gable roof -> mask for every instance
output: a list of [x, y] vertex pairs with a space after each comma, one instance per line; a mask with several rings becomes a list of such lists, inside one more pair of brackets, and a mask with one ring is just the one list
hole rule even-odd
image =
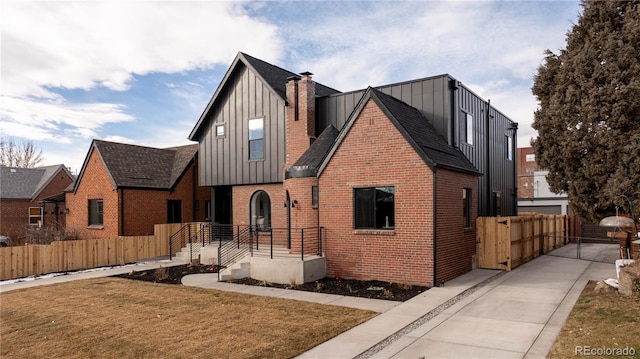
[[88, 153], [77, 181], [75, 187], [81, 182], [85, 170], [92, 153], [96, 151], [102, 162], [115, 188], [135, 188], [169, 190], [173, 188], [195, 156], [198, 149], [197, 144], [162, 149], [142, 146], [97, 140], [93, 140], [91, 147]]
[[64, 165], [60, 164], [56, 165], [46, 166], [35, 168], [20, 168], [1, 166], [0, 171], [0, 198], [5, 199], [26, 199], [33, 200], [39, 195], [60, 171], [65, 171], [72, 180], [74, 177]]
[[419, 110], [393, 97], [373, 88], [369, 87], [348, 119], [328, 154], [320, 165], [318, 173], [322, 172], [358, 117], [368, 100], [373, 100], [429, 167], [434, 171], [437, 166], [461, 172], [482, 175], [460, 150], [449, 145], [424, 116]]
[[[226, 86], [229, 79], [235, 71], [238, 66], [244, 65], [254, 72], [269, 88], [281, 101], [286, 103], [286, 87], [287, 79], [294, 77], [299, 77], [299, 75], [241, 52], [239, 52], [229, 68], [196, 124], [189, 135], [189, 140], [194, 140], [202, 125], [204, 124], [209, 112], [214, 106], [220, 94]], [[339, 93], [339, 91], [316, 82], [316, 97], [327, 96], [335, 93]]]
[[291, 167], [286, 169], [285, 178], [313, 177], [317, 175], [317, 171], [323, 160], [333, 145], [339, 134], [339, 130], [332, 125], [329, 125], [313, 143]]

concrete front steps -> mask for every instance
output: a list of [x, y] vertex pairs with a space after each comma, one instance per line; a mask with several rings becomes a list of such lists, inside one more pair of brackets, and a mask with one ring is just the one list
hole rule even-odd
[[[220, 280], [225, 281], [249, 277], [258, 280], [281, 284], [306, 283], [318, 280], [326, 276], [326, 257], [305, 255], [304, 261], [300, 254], [290, 254], [288, 248], [274, 246], [273, 251], [269, 245], [264, 245], [253, 249], [253, 256], [248, 253], [220, 272]], [[199, 252], [200, 263], [208, 265], [218, 264], [218, 245], [211, 245], [203, 246]], [[185, 248], [186, 260], [189, 260], [189, 251]], [[233, 256], [233, 252], [227, 255]]]
[[185, 247], [175, 254], [175, 258], [184, 262], [189, 263], [191, 260], [191, 252], [193, 248], [193, 260], [197, 260], [200, 256], [201, 251], [203, 247], [202, 243], [191, 243]]

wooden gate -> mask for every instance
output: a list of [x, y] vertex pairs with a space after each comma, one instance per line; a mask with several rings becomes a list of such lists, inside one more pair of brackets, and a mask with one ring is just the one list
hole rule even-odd
[[564, 215], [551, 215], [527, 214], [515, 217], [478, 217], [477, 222], [477, 260], [479, 268], [492, 269], [499, 269], [508, 271], [541, 255], [566, 244], [569, 234], [570, 222], [570, 216]]
[[490, 269], [498, 269], [511, 271], [509, 229], [507, 224], [510, 220], [509, 218], [493, 217], [479, 217], [477, 220], [477, 259], [479, 268]]

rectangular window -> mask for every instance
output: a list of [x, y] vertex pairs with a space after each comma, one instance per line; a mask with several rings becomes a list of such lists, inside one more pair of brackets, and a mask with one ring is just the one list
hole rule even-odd
[[224, 124], [219, 124], [215, 126], [216, 130], [216, 136], [219, 137], [224, 137], [225, 135], [225, 128]]
[[99, 226], [103, 225], [103, 199], [94, 199], [89, 201], [89, 225], [95, 225]]
[[466, 113], [465, 120], [466, 125], [465, 128], [465, 142], [470, 145], [474, 144], [473, 143], [473, 117], [470, 113]]
[[249, 130], [248, 136], [249, 146], [249, 160], [258, 159], [264, 159], [264, 122], [262, 118], [259, 119], [251, 119], [248, 124]]
[[318, 186], [312, 186], [312, 207], [317, 207], [319, 202], [319, 199]]
[[205, 203], [205, 219], [209, 220], [210, 218], [211, 220], [211, 202], [210, 200], [206, 200]]
[[168, 216], [167, 223], [180, 223], [182, 222], [181, 211], [181, 200], [168, 200], [168, 212], [167, 210]]
[[390, 186], [388, 187], [354, 188], [354, 229], [393, 229], [395, 224], [394, 211], [394, 187]]
[[493, 209], [492, 211], [494, 216], [501, 216], [501, 192], [493, 192]]
[[531, 154], [533, 153], [529, 154], [526, 154], [525, 157], [525, 161], [528, 162], [535, 162], [535, 154]]
[[29, 225], [38, 225], [42, 223], [43, 211], [44, 210], [40, 207], [29, 207]]
[[506, 143], [505, 153], [507, 160], [513, 160], [513, 139], [511, 136], [507, 135], [505, 135], [506, 139], [505, 143]]
[[464, 222], [463, 220], [464, 226], [465, 228], [469, 228], [472, 226], [471, 223], [471, 205], [472, 201], [471, 193], [471, 189], [467, 188], [464, 188], [463, 191], [462, 195], [463, 199], [463, 214]]

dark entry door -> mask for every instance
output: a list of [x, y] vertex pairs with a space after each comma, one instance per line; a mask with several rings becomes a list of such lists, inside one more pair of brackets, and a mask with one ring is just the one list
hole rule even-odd
[[182, 205], [181, 200], [168, 200], [167, 210], [168, 216], [167, 223], [182, 223]]
[[213, 194], [214, 198], [214, 205], [213, 222], [217, 224], [232, 224], [232, 197], [231, 186], [215, 186]]

